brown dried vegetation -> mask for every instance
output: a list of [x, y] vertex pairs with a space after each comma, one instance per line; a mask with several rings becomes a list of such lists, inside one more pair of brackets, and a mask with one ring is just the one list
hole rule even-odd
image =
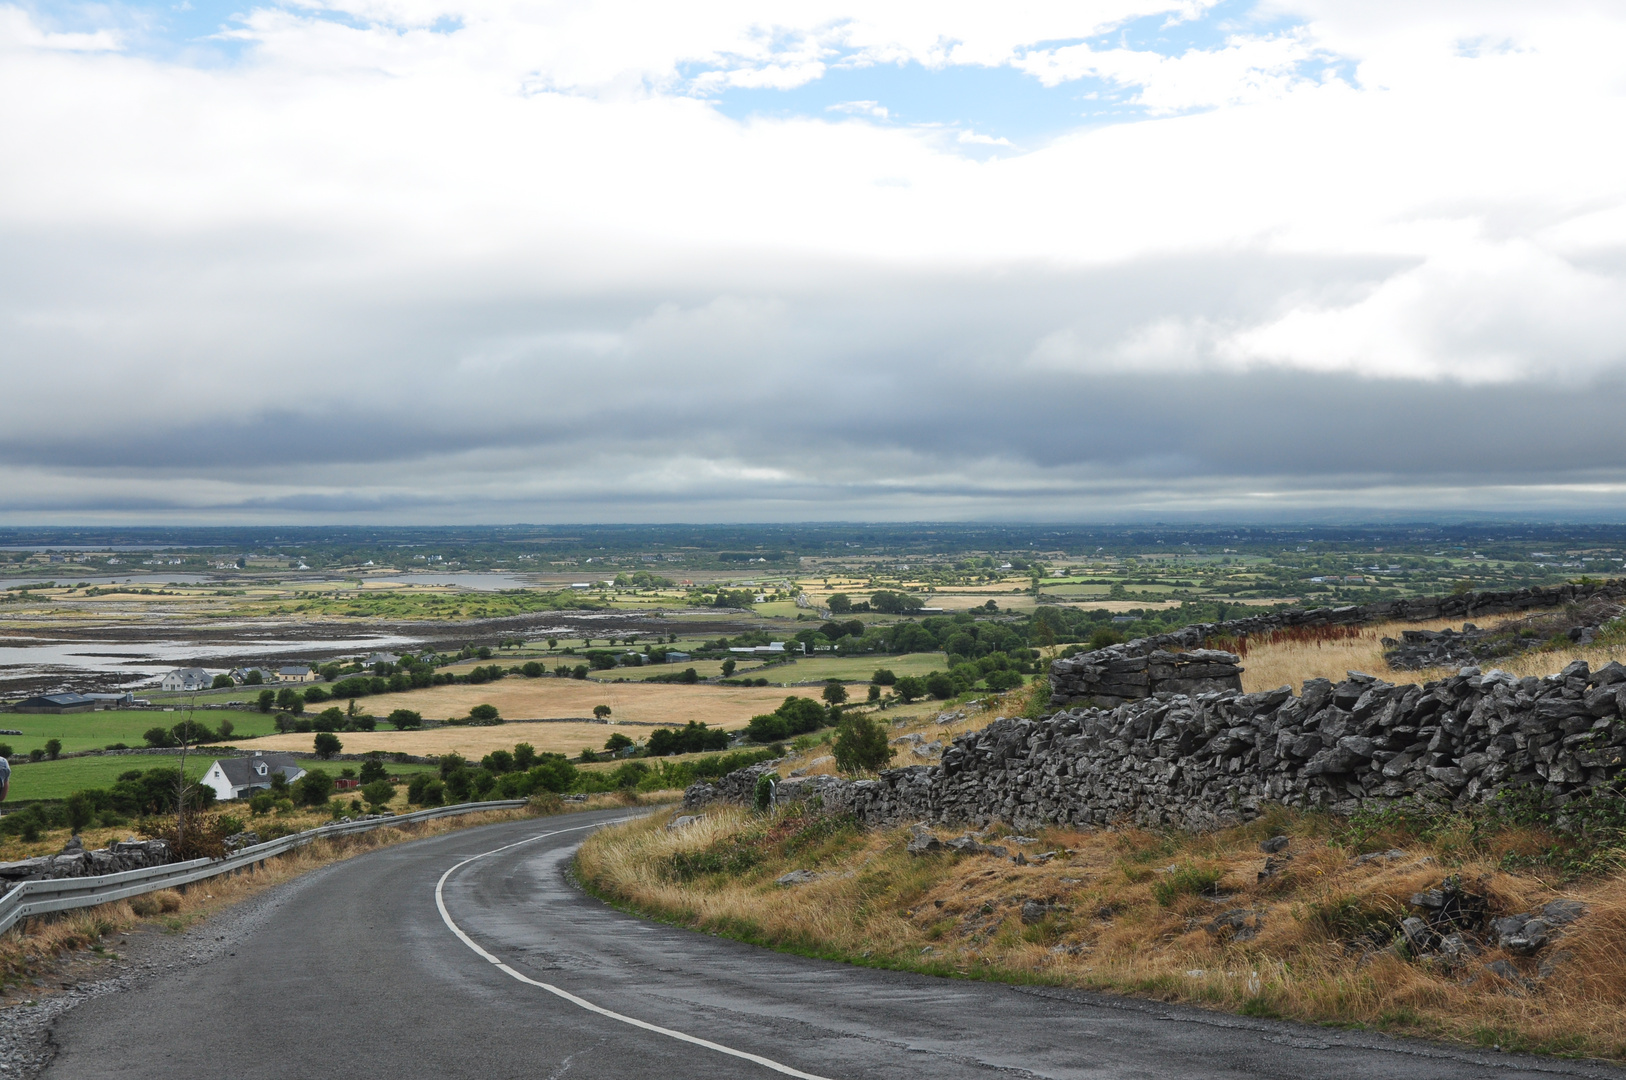
[[[1505, 871], [1520, 855], [1550, 848], [1554, 838], [1522, 828], [1475, 832], [1468, 823], [1439, 822], [1426, 831], [1398, 819], [1365, 828], [1321, 816], [1280, 813], [1240, 828], [1203, 836], [1125, 830], [1043, 830], [1028, 844], [1005, 839], [1009, 828], [985, 829], [981, 840], [1022, 853], [1027, 866], [994, 855], [907, 855], [908, 830], [865, 831], [843, 821], [713, 808], [696, 824], [669, 831], [666, 813], [596, 834], [582, 848], [577, 871], [590, 888], [616, 903], [684, 925], [793, 951], [940, 975], [1061, 984], [1187, 1002], [1250, 1014], [1383, 1029], [1515, 1048], [1614, 1058], [1626, 1057], [1626, 880], [1609, 875], [1562, 884], [1549, 875]], [[1409, 958], [1395, 932], [1413, 894], [1437, 885], [1449, 874], [1486, 899], [1491, 917], [1529, 910], [1561, 895], [1586, 902], [1589, 911], [1537, 957], [1510, 956], [1494, 948], [1457, 965], [1439, 957]], [[1268, 857], [1257, 845], [1277, 833], [1292, 838], [1286, 852]], [[817, 879], [783, 887], [774, 881], [791, 870], [812, 870]], [[1506, 959], [1520, 974], [1505, 980], [1485, 968]], [[1400, 855], [1357, 862], [1363, 852], [1395, 852]]]

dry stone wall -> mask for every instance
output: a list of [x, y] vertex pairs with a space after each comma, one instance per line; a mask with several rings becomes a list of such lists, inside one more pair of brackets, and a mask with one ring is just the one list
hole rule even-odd
[[1161, 691], [1194, 692], [1240, 688], [1236, 656], [1199, 651], [1209, 639], [1253, 636], [1287, 628], [1480, 617], [1553, 608], [1596, 600], [1626, 598], [1626, 580], [1611, 581], [1503, 591], [1479, 591], [1453, 596], [1404, 599], [1374, 604], [1273, 612], [1227, 622], [1196, 624], [1168, 634], [1141, 639], [1057, 661], [1051, 669], [1052, 707], [1060, 708], [1087, 702], [1110, 708], [1128, 700], [1149, 698]]
[[[817, 797], [828, 811], [852, 813], [868, 824], [1006, 822], [1018, 828], [1124, 822], [1204, 830], [1255, 818], [1268, 803], [1349, 813], [1364, 806], [1414, 798], [1459, 808], [1487, 802], [1509, 787], [1536, 789], [1559, 806], [1593, 789], [1610, 788], [1621, 780], [1626, 753], [1626, 667], [1614, 662], [1594, 672], [1579, 660], [1555, 676], [1522, 679], [1472, 668], [1423, 686], [1395, 685], [1354, 672], [1342, 683], [1311, 679], [1298, 696], [1288, 687], [1250, 695], [1228, 690], [1191, 694], [1162, 693], [1109, 708], [1081, 707], [1037, 719], [999, 718], [982, 730], [957, 737], [937, 765], [888, 770], [874, 780], [855, 782], [820, 776], [782, 780], [776, 793], [780, 801]], [[760, 768], [749, 777], [737, 774], [689, 789], [685, 805], [695, 807], [718, 798], [744, 803]]]

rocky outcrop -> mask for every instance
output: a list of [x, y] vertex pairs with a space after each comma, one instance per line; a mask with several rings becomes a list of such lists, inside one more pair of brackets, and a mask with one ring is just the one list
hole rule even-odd
[[[1626, 755], [1626, 667], [1614, 662], [1594, 672], [1578, 661], [1556, 676], [1524, 678], [1472, 668], [1422, 686], [1398, 686], [1355, 672], [1341, 683], [1311, 679], [1298, 696], [1287, 687], [1261, 693], [1160, 694], [1110, 708], [1077, 708], [1037, 720], [1005, 718], [954, 739], [938, 765], [890, 769], [874, 780], [849, 781], [823, 775], [780, 781], [775, 801], [814, 799], [827, 811], [852, 813], [867, 824], [1004, 821], [1019, 828], [1123, 822], [1203, 830], [1249, 821], [1270, 803], [1349, 814], [1365, 804], [1417, 799], [1460, 808], [1490, 801], [1507, 787], [1535, 789], [1557, 806], [1621, 779]], [[728, 775], [704, 792], [691, 788], [684, 805], [693, 807], [714, 799], [748, 803], [762, 766]]]

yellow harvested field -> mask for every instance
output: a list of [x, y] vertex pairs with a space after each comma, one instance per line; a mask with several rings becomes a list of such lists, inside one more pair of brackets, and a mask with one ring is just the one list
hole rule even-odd
[[[650, 728], [575, 722], [559, 723], [521, 723], [492, 726], [451, 726], [419, 731], [339, 732], [344, 753], [404, 753], [423, 756], [438, 756], [453, 752], [475, 760], [496, 749], [511, 750], [518, 743], [528, 743], [539, 752], [553, 752], [575, 756], [583, 749], [600, 750], [611, 734], [619, 731], [638, 741], [646, 738]], [[315, 736], [307, 733], [266, 736], [241, 744], [244, 749], [311, 752]]]
[[[717, 727], [738, 728], [753, 716], [773, 711], [791, 694], [818, 699], [820, 687], [728, 687], [674, 684], [618, 683], [552, 678], [528, 679], [512, 676], [496, 682], [478, 685], [456, 684], [361, 699], [360, 704], [379, 718], [398, 708], [411, 709], [430, 719], [465, 717], [476, 704], [493, 704], [504, 719], [590, 718], [596, 705], [609, 705], [613, 720], [682, 725], [693, 719]], [[848, 687], [849, 694], [862, 698], [865, 686], [856, 683]]]

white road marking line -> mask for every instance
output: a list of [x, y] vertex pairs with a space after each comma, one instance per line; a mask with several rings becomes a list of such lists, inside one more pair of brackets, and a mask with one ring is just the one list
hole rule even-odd
[[437, 882], [435, 892], [436, 904], [445, 925], [471, 950], [516, 980], [542, 989], [583, 1009], [625, 1024], [758, 1064], [775, 1072], [805, 1080], [832, 1080], [826, 1077], [805, 1072], [761, 1056], [657, 1025], [604, 1008], [554, 985], [533, 979], [512, 968], [478, 944], [456, 924], [450, 915], [444, 899], [444, 887], [449, 878], [459, 869], [480, 859], [544, 838], [618, 823], [613, 821], [552, 831], [499, 847], [464, 860], [449, 868]]

